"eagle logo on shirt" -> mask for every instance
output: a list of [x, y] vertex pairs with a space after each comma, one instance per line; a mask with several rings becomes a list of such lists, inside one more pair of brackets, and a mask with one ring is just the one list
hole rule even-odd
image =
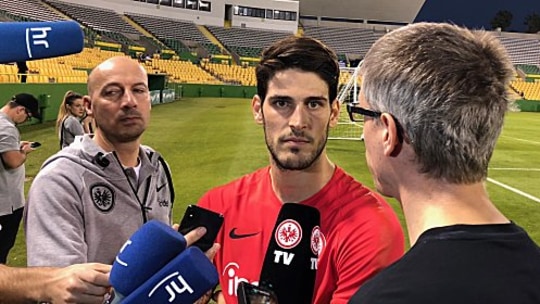
[[326, 240], [324, 236], [320, 230], [320, 226], [315, 226], [312, 231], [311, 238], [311, 249], [314, 254], [318, 256], [320, 256], [323, 248], [324, 248], [326, 244]]
[[109, 185], [101, 183], [91, 185], [90, 192], [91, 198], [94, 205], [98, 210], [102, 212], [107, 213], [113, 209], [115, 202], [115, 197], [114, 192]]
[[279, 224], [276, 230], [275, 235], [275, 239], [278, 245], [284, 249], [291, 249], [297, 246], [300, 242], [302, 238], [302, 230], [300, 225], [297, 221], [290, 219], [286, 219]]

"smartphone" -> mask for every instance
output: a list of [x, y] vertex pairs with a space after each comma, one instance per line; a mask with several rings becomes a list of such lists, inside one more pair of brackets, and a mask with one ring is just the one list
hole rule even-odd
[[204, 226], [207, 231], [203, 237], [192, 245], [199, 247], [204, 252], [211, 248], [213, 245], [224, 220], [223, 215], [195, 205], [188, 205], [185, 213], [180, 223], [179, 232], [184, 235], [198, 227]]
[[31, 142], [30, 147], [33, 149], [37, 148], [41, 146], [41, 143], [39, 142]]
[[277, 298], [274, 292], [266, 288], [247, 283], [248, 282], [241, 281], [238, 286], [237, 292], [238, 298], [238, 304], [278, 304]]

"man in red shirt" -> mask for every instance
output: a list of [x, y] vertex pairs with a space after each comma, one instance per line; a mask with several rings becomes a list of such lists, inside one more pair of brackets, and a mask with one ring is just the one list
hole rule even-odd
[[314, 38], [290, 37], [275, 43], [263, 52], [261, 61], [256, 70], [258, 90], [252, 101], [252, 109], [255, 121], [263, 127], [270, 156], [270, 165], [225, 185], [211, 190], [201, 198], [198, 205], [224, 214], [225, 221], [216, 241], [222, 245], [214, 260], [220, 276], [221, 291], [216, 295], [219, 303], [237, 304], [236, 289], [241, 281], [258, 284], [264, 258], [279, 211], [283, 203], [296, 203], [308, 205], [319, 209], [321, 216], [319, 254], [313, 303], [345, 303], [364, 281], [402, 256], [404, 249], [403, 233], [396, 215], [384, 199], [359, 183], [328, 159], [325, 148], [329, 129], [337, 124], [340, 106], [336, 98], [339, 75], [339, 67], [335, 53]]

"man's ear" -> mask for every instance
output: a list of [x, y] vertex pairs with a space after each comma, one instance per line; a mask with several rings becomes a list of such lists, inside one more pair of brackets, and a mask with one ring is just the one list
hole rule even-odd
[[252, 100], [252, 111], [254, 118], [255, 122], [258, 124], [263, 124], [262, 102], [262, 101], [258, 95], [254, 95], [254, 96]]
[[83, 104], [86, 110], [87, 114], [88, 115], [92, 115], [92, 103], [90, 97], [91, 96], [86, 95], [84, 96], [83, 97]]
[[400, 152], [402, 148], [402, 144], [399, 139], [399, 134], [398, 127], [394, 118], [388, 113], [382, 113], [379, 119], [379, 121], [383, 124], [384, 128], [383, 135], [383, 143], [384, 147], [383, 149], [384, 155], [388, 156], [393, 157], [397, 156]]
[[335, 127], [338, 123], [339, 116], [340, 110], [341, 105], [337, 98], [331, 103], [330, 109], [331, 107], [330, 119], [329, 123], [330, 127]]

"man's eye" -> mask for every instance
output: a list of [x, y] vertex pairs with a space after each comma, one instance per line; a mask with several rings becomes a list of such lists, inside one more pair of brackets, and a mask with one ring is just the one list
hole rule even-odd
[[289, 102], [284, 100], [278, 100], [273, 103], [278, 107], [281, 108], [287, 107], [289, 104]]
[[139, 93], [143, 94], [147, 92], [148, 91], [144, 88], [136, 88], [133, 90], [135, 93]]
[[308, 107], [311, 109], [315, 109], [321, 106], [322, 106], [321, 102], [317, 101], [311, 101], [309, 102], [308, 103]]
[[120, 94], [121, 94], [121, 90], [108, 90], [104, 92], [104, 95], [107, 96], [116, 96]]

